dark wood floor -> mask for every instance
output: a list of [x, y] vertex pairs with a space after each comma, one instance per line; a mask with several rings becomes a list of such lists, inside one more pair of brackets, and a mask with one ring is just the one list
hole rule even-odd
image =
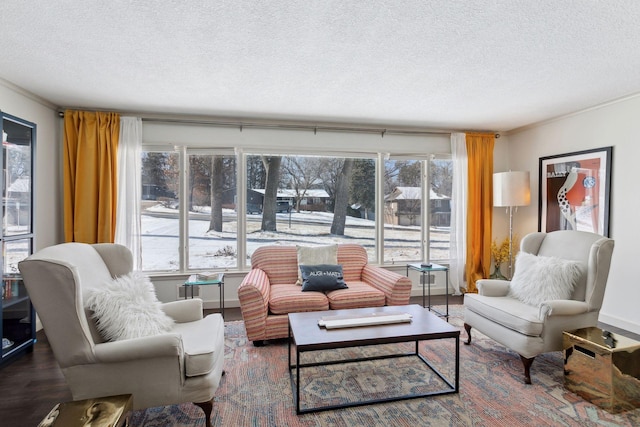
[[[34, 351], [26, 355], [0, 370], [0, 425], [8, 427], [36, 426], [56, 403], [71, 400], [71, 395], [60, 370], [54, 358], [46, 337], [43, 331], [39, 331], [37, 335], [38, 342], [34, 345]], [[228, 308], [225, 313], [225, 321], [241, 320], [240, 308]], [[599, 326], [631, 337], [636, 339], [640, 339], [638, 335], [629, 333], [606, 325]], [[449, 296], [449, 304], [462, 304], [463, 296]], [[444, 304], [444, 296], [435, 296], [431, 298], [433, 304]], [[411, 303], [422, 303], [422, 297], [413, 297]], [[207, 314], [216, 310], [206, 310]]]

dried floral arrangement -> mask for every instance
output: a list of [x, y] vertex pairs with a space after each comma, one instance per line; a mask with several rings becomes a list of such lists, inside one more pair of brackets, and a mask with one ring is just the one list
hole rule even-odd
[[[507, 236], [499, 245], [494, 238], [491, 245], [491, 254], [494, 261], [494, 272], [491, 276], [491, 278], [498, 278], [502, 279], [506, 277], [502, 274], [500, 270], [500, 266], [505, 262], [509, 262], [509, 248], [510, 242]], [[518, 239], [516, 235], [513, 239], [512, 255], [514, 259], [519, 248]]]

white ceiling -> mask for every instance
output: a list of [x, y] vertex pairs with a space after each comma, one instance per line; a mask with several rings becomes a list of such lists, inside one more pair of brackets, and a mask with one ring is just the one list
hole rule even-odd
[[325, 0], [280, 1], [272, 0], [36, 0], [1, 0], [0, 5], [0, 77], [60, 107], [239, 118], [349, 123], [444, 129], [506, 131], [640, 93], [640, 2], [633, 0], [598, 1], [594, 0], [440, 0], [371, 0], [367, 1]]

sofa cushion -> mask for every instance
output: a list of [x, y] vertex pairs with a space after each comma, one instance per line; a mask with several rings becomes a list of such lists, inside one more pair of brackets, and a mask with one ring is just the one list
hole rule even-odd
[[338, 245], [337, 259], [338, 257], [337, 263], [343, 266], [343, 274], [345, 282], [349, 285], [353, 281], [362, 281], [362, 273], [365, 266], [368, 262], [368, 255], [365, 248], [358, 244], [347, 243]]
[[180, 334], [182, 339], [185, 359], [185, 373], [187, 377], [191, 377], [208, 374], [213, 370], [216, 359], [216, 351], [220, 352], [224, 352], [224, 346], [218, 348], [218, 344], [221, 340], [220, 334], [224, 335], [224, 322], [222, 317], [218, 314], [214, 314], [197, 321], [182, 323], [176, 323], [172, 331]]
[[474, 312], [490, 320], [507, 328], [528, 336], [541, 336], [544, 322], [539, 317], [539, 308], [524, 303], [514, 298], [508, 297], [493, 297], [470, 293], [464, 295], [464, 305], [466, 309]]
[[268, 277], [270, 285], [279, 284], [292, 284], [296, 282], [299, 270], [297, 262], [296, 247], [292, 245], [285, 246], [269, 245], [256, 248], [251, 257], [251, 265], [252, 269], [259, 269], [264, 271]]
[[272, 314], [285, 314], [297, 312], [320, 311], [329, 310], [329, 303], [327, 298], [323, 292], [303, 292], [302, 287], [294, 284], [287, 285], [285, 284], [272, 285], [270, 289], [269, 310]]
[[348, 281], [347, 284], [349, 288], [336, 290], [327, 292], [326, 295], [329, 301], [329, 305], [330, 309], [346, 309], [385, 306], [385, 294], [381, 291], [361, 281]]
[[318, 291], [322, 292], [340, 289], [344, 289], [348, 287], [343, 278], [342, 265], [322, 264], [318, 265], [300, 265], [300, 268], [303, 282], [302, 283], [302, 291]]

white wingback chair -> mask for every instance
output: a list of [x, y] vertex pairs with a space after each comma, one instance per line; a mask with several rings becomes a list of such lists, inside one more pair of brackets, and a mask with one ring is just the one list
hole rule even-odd
[[562, 350], [562, 332], [582, 328], [596, 326], [605, 291], [614, 244], [613, 240], [593, 233], [574, 231], [557, 231], [549, 233], [536, 232], [522, 238], [520, 251], [536, 255], [578, 261], [580, 274], [570, 299], [544, 301], [538, 306], [529, 305], [510, 295], [510, 281], [485, 279], [477, 281], [478, 294], [467, 293], [464, 297], [464, 325], [469, 338], [464, 344], [471, 344], [471, 329], [475, 328], [499, 343], [519, 354], [524, 366], [525, 383], [531, 384], [530, 368], [536, 356], [543, 353]]
[[221, 315], [215, 314], [203, 317], [202, 301], [198, 299], [183, 300], [162, 304], [162, 310], [175, 320], [172, 332], [159, 335], [108, 342], [101, 340], [90, 312], [85, 311], [84, 302], [88, 289], [101, 286], [114, 278], [132, 272], [132, 254], [126, 247], [115, 244], [100, 244], [66, 243], [42, 249], [18, 264], [24, 282], [54, 353], [75, 400], [122, 394], [133, 394], [133, 409], [193, 402], [205, 411], [206, 425], [210, 426], [213, 398], [223, 373], [224, 347], [224, 323]]

